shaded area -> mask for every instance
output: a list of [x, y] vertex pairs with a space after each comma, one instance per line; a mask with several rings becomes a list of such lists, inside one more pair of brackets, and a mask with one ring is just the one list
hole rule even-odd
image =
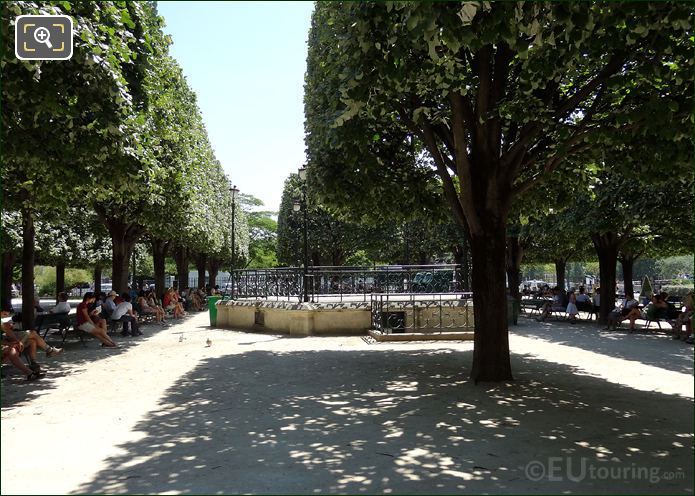
[[[119, 348], [102, 348], [100, 342], [95, 338], [85, 337], [86, 348], [82, 346], [78, 338], [68, 337], [63, 346], [63, 354], [48, 359], [43, 351], [38, 351], [37, 359], [46, 375], [43, 379], [31, 382], [26, 381], [26, 377], [17, 369], [9, 364], [3, 364], [2, 369], [4, 374], [2, 395], [0, 397], [3, 413], [12, 409], [20, 407], [35, 398], [58, 386], [57, 381], [64, 377], [68, 377], [85, 370], [90, 366], [99, 366], [98, 362], [107, 358], [123, 354], [148, 338], [166, 330], [166, 327], [153, 323], [140, 326], [144, 336], [123, 338], [117, 333], [111, 336], [114, 341], [119, 344]], [[61, 346], [62, 335], [50, 332], [46, 337], [46, 342], [50, 345]]]
[[[662, 394], [641, 392], [592, 377], [574, 375], [571, 367], [514, 356], [517, 380], [510, 384], [473, 386], [466, 377], [471, 351], [433, 350], [250, 352], [208, 359], [168, 389], [156, 410], [135, 426], [139, 440], [121, 445], [125, 454], [105, 460], [107, 468], [75, 492], [86, 493], [304, 493], [337, 492], [345, 493], [560, 492], [684, 493], [693, 484], [692, 424], [693, 406], [690, 401]], [[603, 467], [641, 467], [680, 474], [671, 479], [652, 482], [629, 477], [616, 480], [585, 479], [579, 482], [530, 481], [524, 470], [533, 459], [547, 465], [550, 457], [565, 457]]]
[[694, 350], [692, 345], [673, 339], [669, 335], [648, 330], [629, 334], [626, 328], [615, 331], [601, 331], [602, 327], [596, 324], [582, 322], [572, 325], [565, 322], [546, 321], [542, 323], [520, 320], [521, 325], [510, 327], [510, 332], [530, 338], [535, 338], [550, 342], [574, 347], [612, 357], [635, 361], [672, 371], [691, 375], [693, 371]]

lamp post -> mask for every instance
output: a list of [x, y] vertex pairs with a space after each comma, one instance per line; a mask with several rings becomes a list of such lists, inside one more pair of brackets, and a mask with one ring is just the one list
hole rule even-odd
[[307, 196], [306, 173], [306, 167], [300, 167], [298, 171], [298, 175], [302, 185], [302, 202], [295, 201], [293, 207], [294, 211], [299, 211], [303, 206], [304, 210], [303, 215], [303, 256], [304, 260], [303, 267], [303, 302], [309, 302], [308, 283], [308, 217]]
[[232, 224], [231, 239], [232, 249], [231, 272], [231, 294], [230, 298], [234, 300], [234, 290], [235, 282], [234, 278], [235, 258], [235, 220], [236, 200], [236, 196], [239, 190], [235, 185], [231, 185], [229, 190], [231, 195], [232, 203]]

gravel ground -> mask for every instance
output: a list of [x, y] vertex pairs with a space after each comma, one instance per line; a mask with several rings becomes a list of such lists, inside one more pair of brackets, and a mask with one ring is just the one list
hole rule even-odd
[[515, 380], [507, 384], [472, 384], [467, 377], [472, 357], [472, 342], [371, 343], [361, 337], [297, 338], [209, 328], [206, 312], [169, 328], [148, 325], [142, 338], [122, 339], [120, 350], [101, 349], [94, 340], [84, 349], [75, 341], [62, 356], [44, 361], [49, 370], [45, 379], [30, 384], [9, 369], [2, 383], [2, 494], [151, 493], [173, 494], [224, 493], [594, 493], [693, 493], [693, 347], [658, 334], [601, 333], [594, 324], [539, 323], [523, 318], [510, 337]]

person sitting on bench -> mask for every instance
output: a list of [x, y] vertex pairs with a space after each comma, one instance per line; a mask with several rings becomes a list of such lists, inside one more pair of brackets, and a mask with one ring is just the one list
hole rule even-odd
[[30, 364], [30, 368], [35, 372], [40, 372], [40, 366], [36, 360], [37, 356], [37, 349], [41, 349], [45, 351], [46, 357], [50, 358], [59, 354], [64, 350], [49, 345], [41, 338], [37, 332], [33, 330], [27, 331], [15, 330], [13, 322], [9, 319], [3, 319], [2, 325], [3, 341], [3, 345], [13, 346], [17, 347], [17, 343], [21, 344], [19, 354], [26, 350]]
[[[691, 325], [691, 320], [693, 315], [694, 299], [693, 291], [691, 291], [683, 298], [683, 310], [678, 314], [676, 319], [669, 322], [673, 331], [673, 339], [680, 339], [687, 341], [692, 332]], [[685, 330], [681, 330], [683, 326], [685, 326]]]
[[58, 293], [58, 302], [48, 313], [55, 314], [67, 314], [71, 311], [71, 307], [68, 301], [68, 295], [64, 292]]
[[2, 344], [2, 359], [3, 363], [10, 362], [18, 369], [27, 376], [27, 381], [32, 381], [44, 377], [46, 374], [39, 371], [34, 371], [25, 365], [21, 359], [20, 356], [24, 349], [22, 342], [18, 342], [11, 345]]
[[114, 291], [110, 291], [107, 295], [102, 306], [102, 316], [108, 320], [110, 320], [117, 306], [115, 299], [118, 294]]
[[119, 346], [110, 339], [107, 333], [106, 321], [98, 317], [95, 312], [91, 315], [88, 309], [90, 304], [95, 301], [95, 296], [93, 292], [87, 292], [83, 297], [83, 301], [77, 306], [77, 328], [95, 337], [101, 342], [103, 347], [115, 348]]
[[608, 317], [607, 324], [604, 330], [616, 330], [618, 325], [624, 320], [629, 320], [630, 324], [629, 331], [631, 332], [635, 330], [635, 321], [641, 317], [641, 313], [638, 307], [638, 302], [634, 297], [634, 293], [627, 293], [625, 302], [618, 308], [609, 313]]
[[665, 317], [668, 310], [668, 304], [661, 294], [654, 294], [651, 299], [651, 303], [646, 307], [645, 312], [646, 319], [650, 321], [656, 321], [660, 319]]
[[137, 301], [143, 314], [151, 314], [155, 316], [155, 322], [163, 324], [167, 324], [164, 319], [165, 314], [164, 310], [157, 306], [150, 306], [145, 290], [141, 290]]
[[565, 312], [569, 302], [565, 300], [565, 296], [558, 286], [553, 289], [553, 301], [545, 303], [543, 307], [542, 314], [535, 320], [542, 322], [553, 312]]
[[119, 321], [123, 323], [123, 329], [121, 333], [122, 337], [133, 336], [138, 336], [144, 334], [138, 329], [137, 317], [137, 313], [134, 312], [131, 302], [131, 297], [128, 292], [124, 292], [121, 296], [124, 302], [119, 303], [110, 318], [115, 321]]

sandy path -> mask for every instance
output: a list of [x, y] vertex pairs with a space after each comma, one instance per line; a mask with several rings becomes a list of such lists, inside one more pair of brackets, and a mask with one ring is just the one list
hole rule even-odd
[[[207, 314], [198, 314], [183, 324], [156, 333], [118, 352], [75, 346], [52, 364], [52, 374], [37, 385], [22, 384], [19, 378], [3, 379], [1, 492], [5, 494], [118, 493], [305, 493], [560, 492], [688, 493], [693, 483], [693, 402], [692, 348], [665, 340], [623, 335], [602, 336], [589, 326], [537, 325], [524, 320], [510, 338], [516, 380], [510, 384], [474, 386], [467, 379], [472, 347], [471, 343], [370, 344], [356, 337], [294, 339], [207, 329]], [[29, 475], [26, 462], [40, 456], [40, 476]], [[203, 343], [208, 336], [214, 342], [209, 349]]]

